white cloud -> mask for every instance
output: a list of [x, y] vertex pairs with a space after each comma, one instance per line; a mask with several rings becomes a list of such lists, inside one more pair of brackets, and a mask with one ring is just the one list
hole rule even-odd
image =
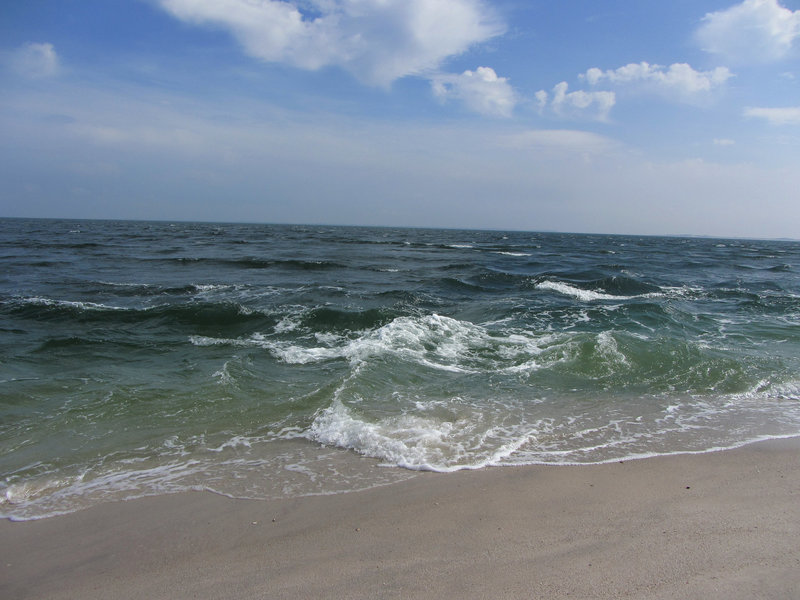
[[541, 90], [536, 93], [535, 97], [540, 113], [549, 105], [555, 114], [563, 117], [588, 118], [603, 121], [607, 120], [609, 112], [616, 102], [615, 92], [604, 91], [588, 92], [582, 90], [568, 92], [568, 84], [564, 81], [553, 87], [553, 95], [551, 100], [546, 91]]
[[608, 70], [604, 71], [598, 68], [591, 68], [581, 76], [593, 86], [603, 82], [619, 85], [638, 85], [671, 98], [687, 101], [707, 93], [723, 85], [732, 75], [726, 67], [719, 67], [709, 71], [696, 71], [689, 65], [685, 63], [676, 63], [666, 67], [659, 65], [643, 62], [629, 64], [614, 70]]
[[515, 94], [507, 78], [499, 77], [491, 67], [478, 67], [474, 72], [469, 70], [460, 75], [444, 74], [433, 77], [431, 82], [434, 93], [442, 102], [450, 98], [460, 99], [471, 110], [486, 115], [508, 117], [512, 114], [516, 101]]
[[11, 66], [18, 74], [35, 79], [50, 77], [57, 74], [59, 67], [59, 61], [58, 56], [52, 44], [48, 43], [26, 43], [12, 54], [11, 59]]
[[543, 90], [538, 90], [534, 95], [539, 113], [543, 113], [546, 108], [548, 100], [548, 93]]
[[740, 63], [753, 63], [774, 61], [786, 57], [800, 36], [800, 10], [792, 11], [780, 5], [777, 0], [746, 0], [725, 10], [709, 13], [703, 18], [703, 23], [696, 33], [696, 39], [704, 50]]
[[405, 76], [432, 73], [446, 58], [462, 53], [471, 46], [501, 34], [505, 28], [484, 0], [259, 0], [159, 0], [162, 7], [172, 15], [186, 22], [219, 27], [232, 33], [248, 54], [264, 61], [285, 63], [299, 68], [312, 70], [327, 66], [341, 66], [362, 81], [372, 85], [388, 86], [392, 81]]
[[775, 125], [800, 125], [800, 106], [796, 107], [770, 108], [762, 108], [754, 107], [746, 108], [744, 112], [745, 116], [764, 119]]
[[713, 144], [719, 146], [731, 146], [735, 145], [736, 141], [726, 138], [716, 138], [713, 140]]

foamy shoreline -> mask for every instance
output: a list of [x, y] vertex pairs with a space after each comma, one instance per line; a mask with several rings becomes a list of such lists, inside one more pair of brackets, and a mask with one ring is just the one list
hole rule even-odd
[[274, 501], [233, 500], [208, 493], [188, 493], [103, 505], [60, 517], [20, 523], [0, 521], [0, 595], [4, 598], [589, 598], [800, 598], [800, 438], [758, 443], [723, 452], [662, 457], [583, 467], [510, 467], [442, 474], [424, 473], [408, 481], [360, 492]]

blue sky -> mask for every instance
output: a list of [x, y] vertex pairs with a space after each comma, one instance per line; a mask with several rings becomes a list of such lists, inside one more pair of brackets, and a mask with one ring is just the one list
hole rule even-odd
[[660, 2], [613, 0], [28, 0], [0, 5], [0, 216], [283, 222], [800, 238], [800, 0], [675, 0]]

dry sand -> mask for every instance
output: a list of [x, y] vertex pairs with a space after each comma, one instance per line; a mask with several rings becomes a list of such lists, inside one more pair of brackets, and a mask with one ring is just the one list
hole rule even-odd
[[800, 439], [754, 444], [737, 450], [700, 455], [665, 457], [595, 466], [499, 468], [445, 475], [425, 474], [402, 483], [358, 493], [277, 501], [237, 501], [207, 493], [194, 493], [109, 504], [65, 516], [25, 523], [0, 522], [0, 597], [8, 600], [22, 598], [120, 599], [233, 598], [694, 598], [711, 599], [800, 598]]

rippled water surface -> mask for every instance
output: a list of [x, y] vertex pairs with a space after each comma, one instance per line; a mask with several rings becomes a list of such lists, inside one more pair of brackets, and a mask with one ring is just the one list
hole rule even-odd
[[420, 469], [444, 471], [493, 465], [598, 462], [676, 452], [699, 452], [800, 433], [800, 243], [792, 242], [439, 230], [126, 222], [0, 220], [0, 513], [13, 518], [34, 518], [73, 510], [104, 500], [204, 488], [233, 496], [261, 498], [346, 491], [397, 481]]

